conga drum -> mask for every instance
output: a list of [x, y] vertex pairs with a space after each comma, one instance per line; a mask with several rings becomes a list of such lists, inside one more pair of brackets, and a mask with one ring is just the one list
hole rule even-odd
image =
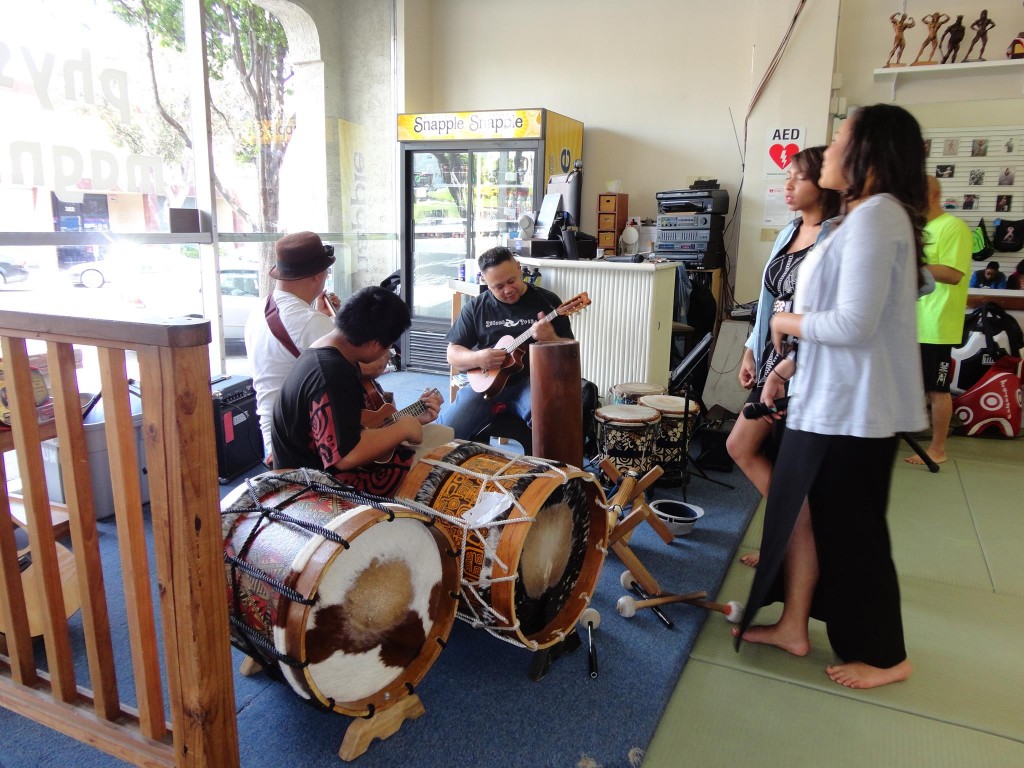
[[458, 617], [479, 628], [535, 651], [548, 647], [563, 639], [575, 626], [594, 593], [607, 548], [608, 526], [605, 495], [593, 475], [565, 464], [552, 464], [538, 458], [508, 453], [477, 443], [457, 440], [437, 448], [412, 467], [395, 499], [413, 506], [426, 504], [463, 552], [461, 602]]
[[664, 467], [667, 473], [680, 467], [687, 442], [693, 436], [700, 410], [699, 404], [684, 397], [665, 395], [651, 395], [640, 398], [639, 404], [657, 410], [660, 414], [660, 433], [655, 441], [654, 456], [654, 463]]
[[666, 393], [666, 387], [640, 382], [629, 382], [612, 386], [609, 391], [609, 400], [611, 404], [636, 405], [641, 397], [651, 395], [661, 395]]
[[642, 476], [654, 466], [655, 441], [660, 433], [660, 414], [656, 409], [646, 406], [617, 404], [604, 406], [595, 410], [595, 419], [599, 444], [602, 454], [608, 457], [621, 473], [632, 471]]
[[304, 469], [263, 473], [234, 490], [222, 501], [222, 523], [232, 642], [274, 675], [282, 677], [298, 695], [322, 707], [351, 716], [368, 716], [410, 695], [440, 652], [454, 622], [459, 585], [458, 558], [450, 537], [427, 516], [396, 505], [374, 502], [346, 489], [325, 473]]

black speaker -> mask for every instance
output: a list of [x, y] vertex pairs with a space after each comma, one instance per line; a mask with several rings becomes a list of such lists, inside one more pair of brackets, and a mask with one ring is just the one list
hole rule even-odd
[[215, 432], [217, 443], [218, 471], [219, 483], [224, 484], [261, 462], [264, 456], [263, 440], [256, 411], [256, 401], [251, 378], [236, 376], [221, 376], [211, 380]]

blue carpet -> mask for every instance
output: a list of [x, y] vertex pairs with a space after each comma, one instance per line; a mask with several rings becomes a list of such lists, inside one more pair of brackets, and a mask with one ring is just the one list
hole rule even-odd
[[[588, 673], [585, 631], [581, 648], [554, 661], [545, 679], [534, 683], [528, 676], [532, 654], [457, 621], [444, 651], [417, 688], [427, 713], [384, 742], [374, 742], [356, 764], [368, 768], [408, 764], [418, 766], [575, 766], [584, 755], [602, 766], [627, 766], [630, 749], [647, 747], [704, 620], [725, 621], [721, 615], [681, 604], [665, 607], [676, 627], [668, 630], [647, 610], [628, 620], [617, 615], [614, 602], [625, 593], [618, 580], [624, 566], [610, 554], [592, 602], [603, 618], [594, 635], [599, 657], [600, 677], [591, 680]], [[733, 491], [696, 477], [689, 484], [689, 501], [706, 510], [692, 534], [665, 545], [647, 525], [638, 528], [630, 546], [668, 592], [706, 590], [714, 598], [760, 496], [737, 470], [729, 474], [708, 473], [737, 486]], [[350, 719], [312, 708], [283, 685], [260, 675], [250, 678], [235, 676], [242, 763], [247, 768], [269, 768], [296, 763], [334, 768], [339, 764], [337, 751]], [[25, 768], [47, 764], [74, 764], [79, 768], [126, 765], [0, 708], [0, 760], [6, 768]], [[435, 386], [447, 395], [446, 377], [404, 373], [384, 376], [384, 387], [395, 391], [397, 405], [404, 406], [428, 386]], [[117, 582], [116, 528], [104, 523], [100, 541], [109, 572], [108, 588], [115, 631], [124, 608], [111, 584]], [[121, 653], [121, 680], [128, 679], [129, 659]], [[657, 489], [654, 496], [678, 498], [678, 491]], [[743, 599], [741, 595], [720, 595], [717, 600]], [[127, 703], [135, 696], [122, 689]], [[242, 654], [233, 651], [237, 668]]]

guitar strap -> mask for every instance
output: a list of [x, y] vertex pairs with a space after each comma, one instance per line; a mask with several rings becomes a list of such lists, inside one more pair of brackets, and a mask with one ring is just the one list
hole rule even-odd
[[285, 348], [289, 352], [295, 357], [299, 357], [300, 352], [289, 335], [280, 318], [280, 314], [275, 300], [272, 293], [267, 298], [265, 306], [265, 317], [268, 325], [272, 333]]

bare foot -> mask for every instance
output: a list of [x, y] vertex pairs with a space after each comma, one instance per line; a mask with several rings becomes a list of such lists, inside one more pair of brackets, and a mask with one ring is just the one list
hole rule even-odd
[[[929, 457], [937, 464], [942, 464], [947, 462], [947, 457], [945, 453], [940, 454], [934, 453], [931, 451], [926, 451]], [[919, 466], [924, 466], [924, 461], [918, 456], [915, 454], [905, 458], [904, 461], [909, 464]]]
[[911, 665], [907, 659], [890, 668], [879, 668], [860, 662], [852, 662], [826, 667], [826, 672], [832, 681], [849, 688], [856, 689], [865, 689], [877, 687], [906, 680], [911, 674]]
[[[771, 645], [782, 649], [793, 655], [800, 657], [806, 656], [810, 652], [811, 648], [807, 632], [792, 631], [780, 624], [773, 625], [754, 625], [749, 627], [743, 636], [743, 640], [754, 643]], [[739, 627], [731, 629], [734, 637], [739, 635]]]
[[754, 552], [745, 554], [739, 559], [741, 563], [750, 567], [757, 567], [759, 560], [759, 550]]

